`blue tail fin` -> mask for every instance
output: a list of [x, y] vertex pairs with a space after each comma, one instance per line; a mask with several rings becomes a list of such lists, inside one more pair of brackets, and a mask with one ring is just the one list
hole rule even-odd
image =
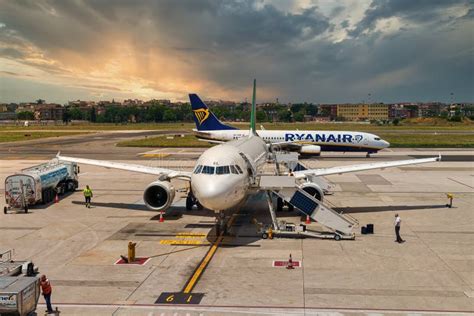
[[236, 129], [236, 128], [221, 123], [217, 118], [208, 108], [204, 102], [195, 94], [189, 94], [189, 96], [193, 112], [193, 116], [196, 126], [197, 130], [201, 131], [224, 130], [232, 130]]

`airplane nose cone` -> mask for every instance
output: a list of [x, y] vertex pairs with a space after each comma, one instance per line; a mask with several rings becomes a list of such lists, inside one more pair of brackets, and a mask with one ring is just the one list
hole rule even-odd
[[219, 211], [232, 208], [238, 204], [242, 200], [243, 196], [242, 190], [238, 188], [238, 184], [231, 181], [220, 181], [217, 179], [212, 179], [212, 176], [201, 175], [193, 177], [191, 184], [193, 192], [195, 196], [204, 207], [215, 211]]
[[384, 148], [388, 148], [390, 145], [390, 143], [384, 140], [382, 141], [383, 147]]

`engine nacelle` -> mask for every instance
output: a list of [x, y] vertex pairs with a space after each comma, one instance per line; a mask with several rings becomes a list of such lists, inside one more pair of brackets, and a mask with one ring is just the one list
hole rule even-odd
[[299, 187], [305, 191], [307, 193], [314, 197], [318, 200], [322, 202], [324, 198], [324, 194], [322, 189], [316, 184], [311, 182], [303, 182]]
[[144, 192], [143, 198], [146, 205], [149, 209], [157, 211], [162, 211], [167, 209], [172, 203], [174, 199], [175, 195], [175, 190], [171, 183], [167, 181], [155, 181], [148, 185]]
[[303, 154], [307, 154], [318, 155], [321, 153], [321, 147], [317, 145], [305, 145], [300, 148], [299, 153]]

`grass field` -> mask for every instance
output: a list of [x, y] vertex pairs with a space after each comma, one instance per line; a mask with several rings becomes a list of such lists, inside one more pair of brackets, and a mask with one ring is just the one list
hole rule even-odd
[[31, 140], [45, 138], [58, 137], [65, 136], [69, 136], [87, 133], [85, 132], [36, 132], [38, 131], [33, 132], [25, 131], [21, 132], [11, 131], [3, 132], [5, 131], [0, 131], [0, 143], [20, 141]]
[[[405, 133], [401, 134], [395, 133], [381, 133], [380, 136], [391, 143], [391, 147], [410, 147], [441, 148], [449, 148], [453, 147], [464, 148], [474, 148], [474, 134], [441, 134], [429, 133], [417, 134]], [[143, 139], [126, 141], [118, 143], [117, 146], [126, 147], [209, 147], [213, 145], [199, 140], [192, 135], [186, 135], [183, 137], [176, 137], [173, 139], [168, 139], [165, 137], [152, 137]]]
[[[369, 132], [375, 133], [387, 131], [474, 131], [474, 124], [472, 121], [458, 122], [449, 122], [443, 119], [414, 119], [402, 121], [400, 126], [386, 125], [380, 126], [373, 124], [364, 124], [347, 122], [329, 123], [310, 122], [302, 123], [258, 123], [257, 126], [263, 125], [266, 129], [311, 130], [343, 130]], [[54, 130], [82, 130], [86, 131], [119, 130], [176, 130], [189, 131], [195, 127], [194, 123], [186, 122], [185, 123], [178, 122], [174, 123], [139, 123], [121, 124], [75, 123], [67, 125], [32, 125], [28, 127], [8, 125], [0, 125], [0, 131]], [[230, 125], [243, 129], [247, 129], [250, 123], [246, 122], [231, 122]]]
[[446, 134], [424, 133], [410, 134], [412, 133], [404, 133], [400, 134], [394, 133], [380, 133], [379, 136], [390, 143], [390, 147], [394, 148], [401, 147], [407, 147], [418, 148], [422, 147], [427, 148], [474, 148], [474, 134]]
[[20, 131], [55, 130], [70, 130], [93, 131], [103, 131], [126, 130], [190, 130], [195, 127], [194, 123], [148, 123], [114, 124], [85, 123], [64, 125], [30, 125], [29, 127], [10, 125], [0, 125], [0, 131]]
[[117, 146], [122, 147], [210, 147], [213, 145], [206, 142], [200, 141], [193, 135], [186, 135], [183, 137], [176, 137], [172, 139], [169, 139], [165, 136], [144, 138], [144, 139], [124, 141], [117, 144]]

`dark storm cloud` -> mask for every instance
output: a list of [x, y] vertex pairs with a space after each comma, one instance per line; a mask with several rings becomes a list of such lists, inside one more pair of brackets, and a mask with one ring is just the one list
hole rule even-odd
[[349, 34], [353, 36], [357, 36], [366, 30], [373, 30], [378, 20], [394, 17], [400, 17], [413, 22], [428, 22], [426, 21], [436, 22], [444, 14], [444, 10], [456, 5], [468, 5], [468, 0], [461, 1], [457, 0], [374, 0], [371, 4], [369, 9], [365, 13], [364, 17]]
[[[201, 88], [211, 97], [243, 99], [242, 91], [250, 85], [252, 78], [256, 77], [262, 88], [272, 90], [271, 98], [279, 97], [281, 101], [358, 102], [371, 92], [375, 101], [418, 100], [442, 99], [452, 91], [461, 98], [472, 100], [473, 71], [472, 48], [472, 9], [467, 1], [433, 0], [418, 0], [373, 1], [359, 22], [340, 15], [346, 12], [344, 3], [329, 10], [326, 17], [317, 6], [290, 12], [282, 11], [270, 3], [265, 5], [259, 1], [147, 1], [1, 1], [0, 22], [6, 26], [0, 28], [0, 56], [54, 74], [68, 74], [68, 55], [74, 53], [94, 65], [84, 73], [108, 63], [109, 51], [129, 45], [134, 48], [131, 57], [145, 80], [150, 73], [150, 65], [157, 60], [173, 61], [172, 68], [163, 71], [174, 71], [175, 64], [181, 66], [175, 75], [183, 80], [211, 83]], [[394, 17], [404, 21], [399, 30], [386, 33], [376, 29], [377, 22]], [[84, 88], [123, 91], [107, 83], [102, 84], [78, 82]], [[336, 41], [330, 36], [340, 27], [348, 29], [350, 22], [355, 24], [348, 36]], [[459, 18], [449, 16], [444, 12], [455, 7], [465, 7], [467, 14]], [[38, 62], [31, 58], [31, 46], [53, 62]], [[159, 73], [158, 80], [145, 84], [143, 88], [160, 87], [157, 82], [162, 80]], [[211, 90], [217, 86], [222, 95], [215, 95]], [[189, 91], [181, 91], [183, 97]]]

